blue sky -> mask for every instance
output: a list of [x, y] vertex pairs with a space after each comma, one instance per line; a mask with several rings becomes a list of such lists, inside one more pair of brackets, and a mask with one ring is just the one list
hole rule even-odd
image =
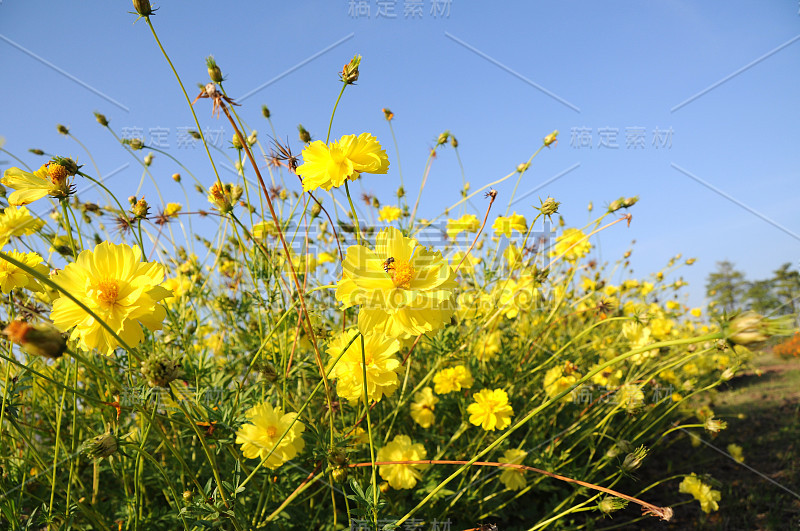
[[[558, 147], [541, 152], [519, 186], [519, 196], [562, 174], [511, 208], [529, 216], [539, 197], [556, 197], [568, 226], [582, 226], [587, 221], [586, 206], [592, 200], [598, 209], [620, 196], [640, 195], [630, 229], [619, 223], [597, 239], [603, 260], [614, 260], [636, 241], [631, 262], [638, 276], [657, 271], [677, 252], [699, 261], [678, 273], [688, 281], [693, 306], [703, 301], [704, 279], [717, 260], [730, 259], [752, 279], [763, 278], [785, 261], [798, 266], [800, 239], [798, 125], [800, 121], [800, 6], [797, 1], [519, 2], [432, 1], [334, 2], [163, 2], [152, 22], [193, 98], [207, 78], [204, 57], [213, 53], [226, 76], [226, 91], [241, 102], [240, 115], [265, 139], [270, 130], [259, 109], [268, 104], [278, 135], [300, 150], [295, 127], [300, 123], [322, 140], [340, 86], [336, 74], [355, 53], [363, 55], [359, 84], [346, 91], [334, 121], [332, 136], [368, 131], [378, 136], [393, 162], [388, 176], [365, 176], [362, 185], [390, 205], [398, 183], [397, 158], [381, 107], [392, 108], [407, 191], [415, 198], [428, 151], [441, 131], [450, 130], [457, 138], [467, 179], [475, 189], [510, 172], [537, 149], [543, 136], [555, 129], [561, 131]], [[141, 169], [94, 120], [93, 111], [105, 113], [117, 133], [162, 131], [164, 145], [207, 185], [214, 179], [204, 151], [179, 145], [181, 130], [194, 125], [179, 87], [143, 20], [135, 24], [130, 2], [5, 0], [0, 3], [1, 132], [7, 149], [33, 166], [43, 161], [26, 152], [32, 147], [77, 159], [93, 172], [86, 153], [72, 140], [56, 133], [55, 124], [64, 123], [92, 152], [102, 175], [129, 164], [107, 182], [123, 198], [135, 192], [141, 177]], [[447, 148], [435, 161], [419, 211], [430, 218], [459, 199], [461, 173], [452, 149]], [[167, 200], [182, 200], [182, 192], [168, 177], [180, 168], [158, 155], [151, 168]], [[207, 101], [196, 106], [203, 127], [223, 132], [221, 146], [228, 145], [233, 132], [224, 120], [212, 119]], [[504, 211], [514, 183], [514, 178], [499, 186], [498, 214]], [[394, 6], [395, 18], [378, 16], [379, 4]], [[205, 207], [203, 197], [190, 194], [194, 208]], [[142, 190], [153, 203], [156, 195], [147, 182]], [[644, 143], [632, 148], [627, 142], [642, 134]], [[369, 11], [350, 11], [352, 4], [369, 5]], [[418, 3], [422, 13], [405, 16]], [[223, 169], [223, 180], [235, 177]]]

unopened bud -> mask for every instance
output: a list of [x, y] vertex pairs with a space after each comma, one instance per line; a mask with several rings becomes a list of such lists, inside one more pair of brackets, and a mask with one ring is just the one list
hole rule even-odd
[[98, 112], [94, 112], [94, 115], [98, 123], [106, 127], [108, 126], [109, 122], [106, 117], [106, 116]]
[[69, 129], [65, 126], [61, 124], [57, 124], [57, 131], [61, 134], [65, 135], [69, 135]]
[[189, 133], [192, 138], [196, 140], [201, 140], [202, 136], [201, 135], [198, 131], [192, 130], [190, 130]]
[[311, 208], [311, 211], [312, 217], [316, 217], [320, 214], [322, 209], [320, 205], [316, 203], [314, 203]]
[[268, 119], [271, 117], [271, 113], [269, 109], [266, 105], [262, 105], [261, 109], [263, 117], [267, 119]]
[[362, 57], [359, 55], [355, 55], [351, 61], [344, 66], [342, 71], [340, 74], [340, 79], [347, 84], [352, 84], [359, 79], [359, 67]]
[[441, 133], [438, 138], [437, 141], [437, 145], [441, 145], [446, 144], [450, 137], [451, 136], [449, 131], [444, 131], [446, 132]]
[[639, 468], [641, 465], [648, 452], [648, 450], [643, 446], [641, 446], [629, 454], [627, 454], [623, 461], [622, 468], [625, 472], [631, 472]]
[[302, 124], [299, 124], [298, 127], [299, 134], [299, 138], [303, 143], [307, 143], [311, 142], [311, 134], [304, 128]]
[[168, 387], [170, 383], [176, 379], [181, 377], [182, 373], [179, 362], [170, 358], [165, 355], [153, 354], [141, 362], [140, 366], [141, 374], [148, 380], [148, 384], [152, 387]]
[[238, 150], [244, 149], [238, 133], [235, 132], [232, 138], [232, 143], [234, 148]]
[[457, 148], [458, 147], [458, 143], [457, 139], [453, 136], [451, 135], [450, 139], [450, 143], [453, 148]]
[[151, 165], [154, 158], [154, 154], [152, 153], [147, 153], [149, 154], [144, 157], [144, 164], [149, 167]]
[[624, 198], [620, 198], [610, 203], [608, 208], [608, 212], [614, 212], [624, 207]]
[[539, 209], [542, 215], [549, 217], [557, 213], [560, 205], [560, 202], [555, 201], [552, 197], [548, 197], [541, 205]]
[[45, 154], [43, 150], [34, 148], [29, 149], [29, 151], [30, 153], [41, 156]]
[[401, 198], [405, 196], [405, 192], [404, 187], [400, 186], [397, 190], [396, 194], [398, 198]]
[[134, 8], [139, 15], [143, 17], [147, 17], [153, 13], [149, 0], [133, 0]]
[[172, 175], [172, 179], [176, 182], [180, 182], [181, 180], [181, 176], [179, 173], [175, 173]]
[[211, 80], [215, 83], [220, 83], [224, 80], [221, 71], [221, 70], [215, 61], [214, 57], [210, 55], [206, 59], [207, 68], [208, 74]]
[[628, 501], [621, 498], [615, 497], [607, 496], [597, 503], [598, 510], [606, 514], [609, 514], [615, 511], [625, 508], [628, 502]]
[[143, 139], [137, 138], [133, 138], [131, 139], [127, 139], [123, 140], [123, 144], [127, 144], [132, 150], [140, 150], [144, 147], [144, 143]]
[[559, 133], [558, 129], [553, 131], [553, 132], [546, 136], [543, 140], [544, 145], [549, 147], [549, 146], [553, 144], [557, 144], [557, 137]]
[[387, 121], [391, 121], [393, 119], [394, 115], [388, 108], [383, 108], [382, 110]]
[[83, 442], [80, 449], [86, 456], [95, 460], [110, 456], [118, 450], [118, 443], [117, 439], [111, 431], [94, 437]]
[[638, 202], [639, 198], [638, 196], [633, 196], [635, 197], [629, 197], [623, 200], [623, 207], [627, 208], [632, 206], [636, 204]]
[[143, 198], [134, 203], [131, 210], [136, 219], [144, 219], [148, 216], [149, 212], [149, 206], [145, 199]]
[[50, 359], [56, 359], [61, 357], [66, 348], [66, 340], [60, 331], [50, 324], [45, 323], [41, 323], [33, 325], [24, 321], [19, 320], [11, 322], [3, 331], [3, 334], [11, 341], [21, 346], [23, 350], [29, 354], [36, 356], [41, 356]]
[[528, 170], [529, 166], [530, 168], [530, 163], [525, 162], [527, 163], [522, 163], [517, 165], [516, 171], [519, 173], [523, 173]]

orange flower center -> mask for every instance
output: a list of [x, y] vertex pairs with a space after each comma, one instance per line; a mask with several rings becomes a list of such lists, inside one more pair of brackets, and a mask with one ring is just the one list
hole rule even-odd
[[395, 261], [392, 271], [393, 271], [392, 279], [395, 286], [399, 288], [406, 289], [410, 289], [410, 284], [414, 277], [415, 273], [414, 267], [407, 261], [399, 262], [401, 261]]
[[119, 288], [118, 283], [114, 280], [103, 280], [97, 284], [97, 298], [102, 302], [111, 305], [116, 303], [119, 292]]
[[57, 185], [64, 183], [69, 176], [69, 174], [66, 168], [59, 164], [51, 163], [47, 166], [47, 170], [52, 182]]
[[275, 438], [277, 434], [277, 427], [273, 426], [269, 426], [266, 431], [267, 435], [270, 439]]

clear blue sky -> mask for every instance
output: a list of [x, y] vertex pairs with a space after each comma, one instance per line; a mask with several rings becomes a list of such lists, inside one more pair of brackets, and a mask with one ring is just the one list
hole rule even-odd
[[[241, 116], [266, 139], [268, 125], [261, 116], [260, 105], [269, 105], [279, 137], [289, 137], [298, 152], [296, 125], [301, 123], [322, 140], [339, 85], [336, 73], [356, 53], [363, 55], [359, 85], [346, 91], [334, 123], [332, 136], [370, 131], [386, 146], [392, 165], [388, 176], [365, 176], [362, 185], [390, 205], [397, 185], [397, 157], [380, 108], [392, 108], [407, 189], [415, 195], [429, 148], [446, 128], [457, 137], [466, 174], [474, 189], [504, 175], [529, 157], [553, 128], [562, 131], [557, 148], [542, 151], [520, 186], [520, 195], [573, 168], [512, 208], [529, 216], [538, 197], [556, 197], [569, 226], [585, 224], [590, 200], [599, 208], [620, 196], [640, 195], [630, 229], [618, 224], [599, 238], [603, 259], [614, 260], [636, 239], [632, 262], [638, 276], [659, 270], [673, 254], [699, 258], [697, 264], [679, 271], [690, 284], [692, 304], [702, 303], [704, 278], [718, 260], [730, 259], [752, 279], [765, 277], [784, 261], [799, 265], [800, 240], [785, 231], [800, 234], [800, 91], [800, 4], [796, 1], [529, 2], [422, 1], [354, 2], [338, 0], [323, 2], [159, 2], [154, 24], [193, 98], [197, 82], [207, 82], [204, 58], [213, 53], [227, 78], [225, 89], [242, 103]], [[208, 185], [214, 179], [203, 151], [179, 146], [180, 128], [193, 127], [191, 115], [175, 80], [143, 20], [134, 25], [131, 2], [3, 0], [0, 4], [0, 92], [3, 104], [0, 134], [6, 138], [6, 148], [33, 165], [43, 162], [26, 152], [33, 147], [78, 159], [93, 171], [82, 148], [56, 132], [55, 125], [63, 122], [92, 151], [102, 175], [131, 162], [108, 182], [123, 198], [136, 191], [142, 171], [91, 116], [95, 109], [107, 115], [117, 133], [140, 128], [149, 141], [151, 128], [167, 132], [163, 142]], [[445, 149], [435, 163], [420, 207], [422, 217], [433, 216], [457, 200], [462, 175], [452, 149]], [[169, 200], [183, 200], [169, 176], [179, 169], [162, 155], [151, 166]], [[207, 102], [197, 106], [203, 126], [222, 131], [225, 146], [233, 133], [225, 121], [211, 118]], [[511, 194], [513, 178], [499, 187], [502, 208]], [[394, 6], [395, 18], [378, 16], [379, 4]], [[625, 144], [642, 130], [645, 144], [634, 149]], [[201, 196], [191, 195], [194, 208], [205, 207]], [[415, 4], [421, 5], [421, 14], [404, 16]], [[349, 10], [367, 4], [371, 12]], [[156, 198], [146, 185], [147, 199]], [[655, 146], [656, 129], [663, 133]]]

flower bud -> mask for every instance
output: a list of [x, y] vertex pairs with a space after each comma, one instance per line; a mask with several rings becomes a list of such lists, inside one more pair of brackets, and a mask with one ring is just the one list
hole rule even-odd
[[727, 429], [727, 422], [709, 417], [705, 420], [704, 425], [704, 429], [710, 433], [715, 434], [722, 430]]
[[590, 212], [594, 211], [593, 210], [593, 202], [590, 202], [588, 205], [587, 210]]
[[144, 157], [144, 164], [149, 167], [152, 163], [154, 156], [154, 154], [152, 153], [147, 153], [149, 154]]
[[318, 216], [321, 212], [321, 210], [322, 210], [320, 205], [316, 203], [314, 203], [311, 208], [311, 213], [314, 218]]
[[57, 124], [57, 131], [61, 134], [65, 135], [69, 135], [69, 129], [65, 126], [61, 124]]
[[559, 133], [558, 129], [553, 131], [553, 132], [546, 136], [543, 140], [544, 145], [549, 147], [549, 146], [553, 144], [557, 144], [557, 137]]
[[184, 500], [184, 501], [189, 502], [193, 497], [193, 492], [188, 490], [187, 490], [183, 492], [182, 496]]
[[131, 211], [136, 219], [143, 219], [147, 217], [149, 213], [149, 206], [145, 199], [143, 198], [134, 203], [131, 209]]
[[529, 166], [530, 168], [530, 163], [525, 162], [527, 163], [521, 163], [517, 165], [516, 170], [519, 173], [523, 173], [528, 170]]
[[638, 202], [639, 198], [638, 196], [633, 196], [635, 197], [629, 197], [624, 199], [623, 202], [623, 207], [628, 208], [634, 205]]
[[358, 80], [359, 76], [359, 67], [362, 57], [359, 55], [355, 55], [351, 61], [344, 66], [342, 71], [340, 74], [340, 79], [347, 84], [354, 84]]
[[266, 105], [262, 105], [261, 109], [263, 117], [267, 119], [268, 119], [271, 117], [271, 113], [269, 109]]
[[745, 346], [763, 342], [774, 336], [791, 335], [794, 331], [792, 324], [792, 317], [787, 315], [774, 318], [767, 318], [755, 312], [749, 311], [735, 317], [724, 325], [727, 340], [733, 344]]
[[627, 454], [623, 461], [622, 466], [623, 471], [627, 472], [631, 472], [639, 468], [641, 465], [648, 452], [648, 450], [643, 446], [641, 446], [629, 454]]
[[560, 205], [560, 202], [555, 201], [552, 197], [548, 197], [545, 201], [541, 203], [539, 210], [542, 215], [549, 217], [557, 213]]
[[123, 139], [122, 143], [128, 145], [133, 151], [140, 150], [144, 147], [144, 143], [143, 139], [137, 138], [133, 138], [131, 139]]
[[215, 61], [214, 57], [211, 55], [206, 58], [206, 61], [208, 74], [211, 80], [215, 83], [220, 83], [224, 80], [221, 71], [221, 70]]
[[404, 187], [400, 186], [397, 190], [396, 194], [398, 198], [401, 198], [405, 196], [405, 192]]
[[139, 15], [143, 17], [147, 17], [153, 13], [149, 0], [133, 0], [134, 8]]
[[394, 114], [387, 108], [383, 108], [382, 110], [387, 121], [391, 121], [393, 118]]
[[624, 205], [624, 198], [620, 198], [610, 203], [608, 208], [608, 212], [611, 213], [621, 209]]
[[94, 115], [98, 123], [106, 127], [108, 126], [109, 122], [106, 117], [106, 116], [98, 112], [94, 112]]
[[32, 148], [28, 150], [30, 153], [41, 156], [44, 155], [44, 151], [40, 149], [34, 148]]
[[182, 373], [179, 362], [171, 359], [167, 356], [162, 354], [152, 354], [141, 362], [141, 374], [148, 380], [148, 384], [152, 387], [168, 387], [170, 383], [176, 379], [181, 377]]
[[176, 182], [181, 182], [181, 177], [179, 173], [175, 173], [172, 175], [172, 179]]
[[60, 331], [50, 324], [42, 323], [32, 325], [24, 321], [17, 320], [12, 322], [3, 330], [3, 334], [11, 341], [21, 346], [23, 350], [29, 354], [36, 356], [41, 356], [50, 359], [56, 359], [61, 357], [66, 348], [66, 340]]
[[598, 510], [606, 514], [609, 514], [615, 511], [625, 508], [628, 502], [622, 498], [607, 496], [600, 501], [597, 505]]
[[191, 135], [194, 140], [201, 140], [202, 138], [201, 134], [198, 131], [192, 130], [189, 131], [190, 137]]
[[438, 138], [437, 141], [437, 145], [444, 145], [449, 140], [450, 136], [451, 136], [449, 131], [444, 131], [446, 132], [441, 133]]
[[304, 143], [310, 143], [311, 141], [311, 134], [304, 128], [302, 124], [299, 124], [298, 127], [299, 135], [299, 139]]
[[232, 138], [232, 143], [234, 148], [238, 150], [244, 149], [238, 133], [234, 132], [234, 134]]
[[257, 131], [253, 129], [246, 139], [247, 142], [249, 146], [253, 146], [257, 141]]
[[450, 143], [453, 148], [457, 148], [458, 146], [458, 142], [456, 138], [455, 137], [451, 135], [450, 138]]
[[80, 449], [86, 456], [95, 460], [110, 456], [118, 450], [118, 443], [117, 439], [111, 431], [94, 437], [83, 442]]

